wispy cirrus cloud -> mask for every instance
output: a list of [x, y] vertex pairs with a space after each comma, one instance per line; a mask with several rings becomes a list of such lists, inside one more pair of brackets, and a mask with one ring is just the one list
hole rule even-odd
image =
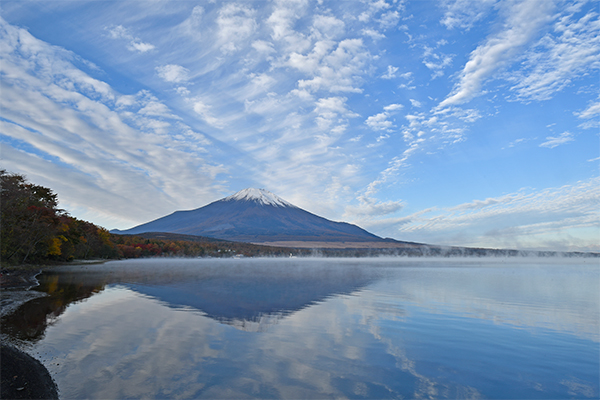
[[495, 73], [513, 62], [520, 49], [531, 41], [542, 26], [550, 20], [553, 6], [551, 1], [542, 2], [530, 0], [521, 2], [506, 2], [504, 11], [505, 17], [504, 29], [497, 33], [490, 35], [483, 44], [479, 46], [471, 53], [469, 61], [465, 65], [460, 74], [459, 80], [451, 94], [440, 103], [439, 107], [444, 107], [466, 103], [481, 93], [483, 83]]
[[390, 201], [380, 202], [375, 199], [364, 196], [358, 196], [359, 205], [355, 206], [347, 206], [345, 209], [344, 217], [353, 220], [367, 216], [371, 217], [387, 215], [400, 211], [404, 205], [401, 201]]
[[587, 108], [580, 112], [576, 112], [575, 114], [579, 119], [583, 119], [585, 121], [577, 126], [586, 129], [596, 128], [600, 127], [600, 101], [596, 101], [590, 103]]
[[546, 137], [546, 141], [540, 144], [539, 146], [549, 148], [551, 149], [556, 147], [573, 141], [574, 137], [572, 133], [568, 132], [564, 132], [557, 136], [550, 136]]

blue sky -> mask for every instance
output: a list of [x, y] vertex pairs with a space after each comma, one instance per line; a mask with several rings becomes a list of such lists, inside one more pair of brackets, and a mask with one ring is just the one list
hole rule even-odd
[[446, 245], [600, 251], [600, 78], [600, 3], [596, 1], [506, 1], [484, 0], [410, 1], [146, 1], [5, 1], [1, 3], [0, 38], [0, 130], [2, 168], [27, 175], [29, 180], [57, 191], [61, 205], [75, 216], [109, 228], [128, 228], [179, 210], [197, 208], [248, 187], [265, 188], [297, 206], [330, 219], [352, 222], [382, 237]]

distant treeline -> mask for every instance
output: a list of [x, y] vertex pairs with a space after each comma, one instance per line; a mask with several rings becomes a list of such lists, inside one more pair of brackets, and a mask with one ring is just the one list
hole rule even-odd
[[163, 233], [148, 233], [137, 235], [122, 235], [110, 234], [110, 238], [117, 248], [121, 258], [132, 258], [166, 256], [173, 257], [225, 257], [242, 256], [249, 257], [302, 255], [310, 253], [305, 250], [255, 245], [247, 243], [226, 241], [209, 238]]
[[168, 256], [189, 257], [201, 257], [205, 256], [226, 257], [239, 255], [248, 256], [280, 256], [300, 252], [295, 250], [239, 243], [197, 238], [193, 242], [190, 237], [183, 237], [179, 240], [112, 234], [106, 229], [89, 222], [70, 216], [68, 212], [58, 208], [57, 196], [51, 189], [28, 182], [24, 176], [0, 170], [0, 226], [1, 260], [3, 264], [50, 263], [70, 261], [74, 259], [111, 259]]

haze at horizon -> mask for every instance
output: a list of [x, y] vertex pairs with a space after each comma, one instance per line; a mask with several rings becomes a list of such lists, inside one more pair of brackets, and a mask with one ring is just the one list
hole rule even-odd
[[176, 211], [197, 208], [248, 187], [262, 187], [298, 206], [329, 219], [354, 223], [379, 236], [442, 245], [600, 251], [599, 114], [600, 22], [597, 1], [382, 1], [334, 2], [287, 1], [261, 2], [46, 2], [2, 1], [0, 23], [1, 90], [0, 129], [3, 168], [26, 175], [30, 181], [52, 188], [72, 215], [109, 228], [126, 229]]

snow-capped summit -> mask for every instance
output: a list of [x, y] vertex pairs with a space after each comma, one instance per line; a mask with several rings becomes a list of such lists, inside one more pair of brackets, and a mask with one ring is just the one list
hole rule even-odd
[[264, 189], [246, 188], [234, 194], [223, 199], [223, 201], [253, 201], [262, 205], [269, 205], [277, 207], [296, 207], [288, 202], [282, 199], [273, 193]]
[[276, 195], [264, 189], [247, 188], [227, 197], [197, 209], [177, 212], [124, 231], [113, 231], [113, 233], [134, 234], [149, 232], [163, 232], [210, 237], [220, 239], [253, 243], [286, 242], [374, 242], [385, 240], [354, 225], [342, 222], [334, 222], [313, 214], [289, 203]]

